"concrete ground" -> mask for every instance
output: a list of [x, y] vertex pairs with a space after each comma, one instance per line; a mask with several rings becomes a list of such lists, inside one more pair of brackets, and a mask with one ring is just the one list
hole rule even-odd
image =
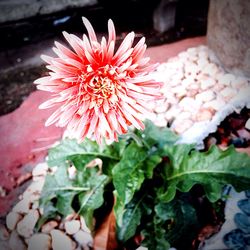
[[[27, 182], [26, 182], [30, 177], [30, 172], [36, 163], [44, 161], [48, 149], [53, 143], [61, 138], [63, 130], [54, 126], [46, 127], [45, 128], [44, 123], [48, 116], [52, 113], [53, 109], [43, 110], [39, 110], [38, 107], [42, 102], [49, 98], [49, 93], [39, 91], [35, 91], [23, 102], [21, 106], [14, 111], [6, 115], [0, 117], [0, 173], [1, 177], [0, 184], [0, 217], [3, 217], [10, 209], [23, 189]], [[146, 55], [151, 57], [152, 62], [164, 62], [171, 57], [175, 56], [180, 52], [185, 50], [188, 48], [197, 46], [202, 44], [206, 44], [206, 37], [196, 37], [169, 44], [148, 48]], [[27, 60], [39, 63], [40, 58], [27, 58]], [[43, 53], [49, 50], [46, 47], [38, 51]]]

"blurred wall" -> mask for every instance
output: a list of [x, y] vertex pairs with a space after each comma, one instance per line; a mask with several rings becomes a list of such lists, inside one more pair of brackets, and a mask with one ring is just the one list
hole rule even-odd
[[240, 75], [245, 75], [250, 77], [250, 0], [210, 0], [209, 13], [208, 18], [208, 22], [207, 41], [210, 48], [213, 49], [224, 67], [228, 70]]

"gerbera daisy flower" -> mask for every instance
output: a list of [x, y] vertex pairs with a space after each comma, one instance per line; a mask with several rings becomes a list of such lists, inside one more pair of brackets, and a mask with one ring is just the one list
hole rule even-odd
[[128, 127], [132, 125], [138, 129], [144, 129], [143, 119], [150, 117], [151, 111], [147, 106], [147, 102], [156, 99], [160, 98], [160, 91], [161, 83], [157, 82], [150, 77], [150, 73], [155, 69], [156, 64], [149, 65], [149, 58], [142, 58], [146, 49], [145, 38], [141, 38], [137, 44], [132, 48], [135, 35], [133, 31], [127, 35], [117, 50], [115, 52], [115, 45], [116, 35], [114, 25], [110, 19], [108, 22], [108, 40], [104, 37], [98, 42], [94, 29], [88, 20], [83, 17], [83, 21], [88, 33], [88, 37], [84, 34], [82, 39], [74, 35], [63, 32], [65, 38], [72, 48], [68, 48], [56, 41], [53, 50], [58, 57], [41, 56], [44, 61], [48, 63], [47, 67], [50, 71], [48, 76], [43, 77], [35, 81], [38, 89], [51, 92], [55, 96], [39, 106], [41, 109], [59, 106], [56, 110], [48, 119], [45, 125], [48, 126], [54, 123], [58, 126], [67, 128], [72, 137], [76, 138], [80, 142], [86, 137], [94, 139], [100, 144], [103, 137], [111, 141], [117, 141], [118, 134], [124, 134], [128, 131]]

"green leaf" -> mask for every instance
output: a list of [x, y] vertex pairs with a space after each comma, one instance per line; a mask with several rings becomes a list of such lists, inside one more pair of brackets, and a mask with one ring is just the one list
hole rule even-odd
[[72, 207], [72, 202], [74, 198], [77, 193], [76, 191], [65, 191], [57, 194], [57, 198], [56, 207], [59, 213], [60, 213], [64, 216], [66, 216], [73, 213], [74, 211]]
[[[67, 171], [67, 164], [63, 164], [52, 174], [47, 174], [40, 198], [40, 206], [44, 208], [44, 210], [48, 209], [61, 214], [61, 215], [66, 216], [70, 214], [74, 211], [72, 207], [72, 201], [75, 196], [76, 195], [82, 192], [89, 190], [89, 188], [85, 186], [86, 187], [81, 186], [77, 186], [77, 183], [69, 179]], [[49, 209], [52, 205], [52, 201], [53, 199], [54, 209]]]
[[57, 210], [54, 205], [51, 201], [48, 201], [46, 204], [46, 206], [44, 206], [43, 213], [40, 217], [37, 223], [36, 222], [36, 226], [35, 229], [37, 233], [40, 229], [42, 225], [44, 225], [47, 220], [51, 219], [56, 217], [58, 211]]
[[102, 205], [104, 201], [103, 197], [104, 189], [105, 185], [109, 182], [109, 177], [105, 175], [97, 175], [89, 180], [89, 182], [90, 190], [86, 192], [81, 193], [79, 196], [80, 209], [79, 209], [78, 213], [81, 213], [84, 217], [88, 226], [88, 227], [93, 228], [93, 216], [94, 210], [98, 208]]
[[121, 160], [113, 169], [113, 180], [115, 188], [122, 202], [126, 205], [133, 197], [135, 191], [139, 190], [144, 179], [144, 175], [143, 164], [146, 159], [147, 159], [148, 155], [148, 150], [143, 147], [138, 146], [135, 142], [132, 142], [126, 149]]
[[126, 205], [125, 209], [123, 209], [123, 204], [119, 202], [119, 197], [117, 197], [115, 206], [114, 210], [117, 221], [117, 234], [118, 240], [124, 242], [126, 241], [135, 235], [136, 230], [138, 226], [141, 222], [142, 212], [143, 206], [142, 208], [142, 203], [143, 197], [139, 199], [135, 197], [130, 203]]
[[119, 147], [115, 146], [109, 146], [109, 147], [105, 145], [101, 146], [91, 140], [85, 139], [83, 143], [79, 144], [75, 140], [67, 139], [63, 139], [60, 144], [53, 148], [49, 151], [48, 164], [51, 166], [57, 166], [64, 163], [68, 160], [72, 160], [75, 156], [80, 156], [81, 164], [75, 166], [80, 169], [92, 160], [96, 158], [99, 158], [103, 159], [107, 158], [115, 161], [119, 160], [120, 155]]
[[150, 222], [147, 223], [144, 230], [142, 230], [142, 235], [145, 237], [143, 241], [142, 242], [142, 246], [144, 246], [148, 248], [148, 250], [168, 250], [170, 247], [170, 245], [167, 239], [166, 234], [166, 230], [163, 226], [163, 221], [161, 221], [157, 215], [154, 215]]
[[195, 209], [186, 201], [184, 201], [180, 198], [179, 198], [167, 203], [160, 202], [155, 206], [155, 210], [156, 214], [159, 218], [164, 223], [163, 227], [167, 229], [165, 236], [169, 241], [171, 245], [181, 244], [180, 239], [186, 239], [185, 244], [191, 243], [192, 239], [196, 232], [197, 218]]
[[136, 131], [136, 134], [139, 136], [146, 146], [151, 147], [154, 145], [157, 145], [158, 149], [159, 149], [166, 145], [172, 145], [177, 141], [179, 137], [172, 131], [168, 128], [161, 128], [154, 125], [151, 121], [147, 120], [146, 122], [145, 120], [145, 128], [143, 131], [139, 130]]
[[162, 161], [162, 156], [161, 158], [158, 154], [157, 156], [157, 151], [156, 154], [155, 154], [148, 156], [144, 163], [143, 170], [144, 168], [145, 177], [149, 179], [153, 178], [153, 172], [156, 166]]
[[177, 189], [178, 191], [185, 192], [189, 191], [195, 184], [199, 184], [203, 185], [206, 194], [210, 201], [213, 202], [217, 200], [221, 197], [221, 190], [224, 185], [228, 184], [232, 184], [236, 189], [238, 191], [246, 190], [250, 188], [250, 158], [247, 154], [235, 152], [235, 148], [231, 147], [224, 151], [213, 145], [207, 152], [200, 152], [195, 150], [194, 146], [182, 144], [173, 146], [172, 147], [166, 146], [164, 150], [166, 154], [170, 159], [170, 163], [165, 166], [163, 177], [165, 180], [165, 186], [159, 189], [158, 193], [161, 200], [167, 202], [171, 201], [174, 197]]

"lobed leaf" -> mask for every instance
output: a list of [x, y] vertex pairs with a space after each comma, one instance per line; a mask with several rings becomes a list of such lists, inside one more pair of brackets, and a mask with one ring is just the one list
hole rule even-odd
[[204, 188], [206, 194], [210, 201], [213, 202], [219, 199], [221, 195], [221, 190], [224, 185], [228, 184], [232, 184], [236, 189], [238, 191], [246, 190], [250, 188], [250, 158], [247, 154], [239, 153], [232, 147], [231, 147], [224, 151], [213, 145], [207, 152], [201, 152], [194, 150], [194, 146], [181, 144], [183, 145], [175, 145], [171, 147], [166, 146], [164, 150], [166, 154], [170, 159], [170, 163], [165, 166], [165, 171], [164, 175], [165, 181], [165, 185], [163, 188], [159, 189], [160, 199], [166, 202], [170, 201], [174, 198], [176, 191], [187, 192], [196, 184], [201, 184]]

